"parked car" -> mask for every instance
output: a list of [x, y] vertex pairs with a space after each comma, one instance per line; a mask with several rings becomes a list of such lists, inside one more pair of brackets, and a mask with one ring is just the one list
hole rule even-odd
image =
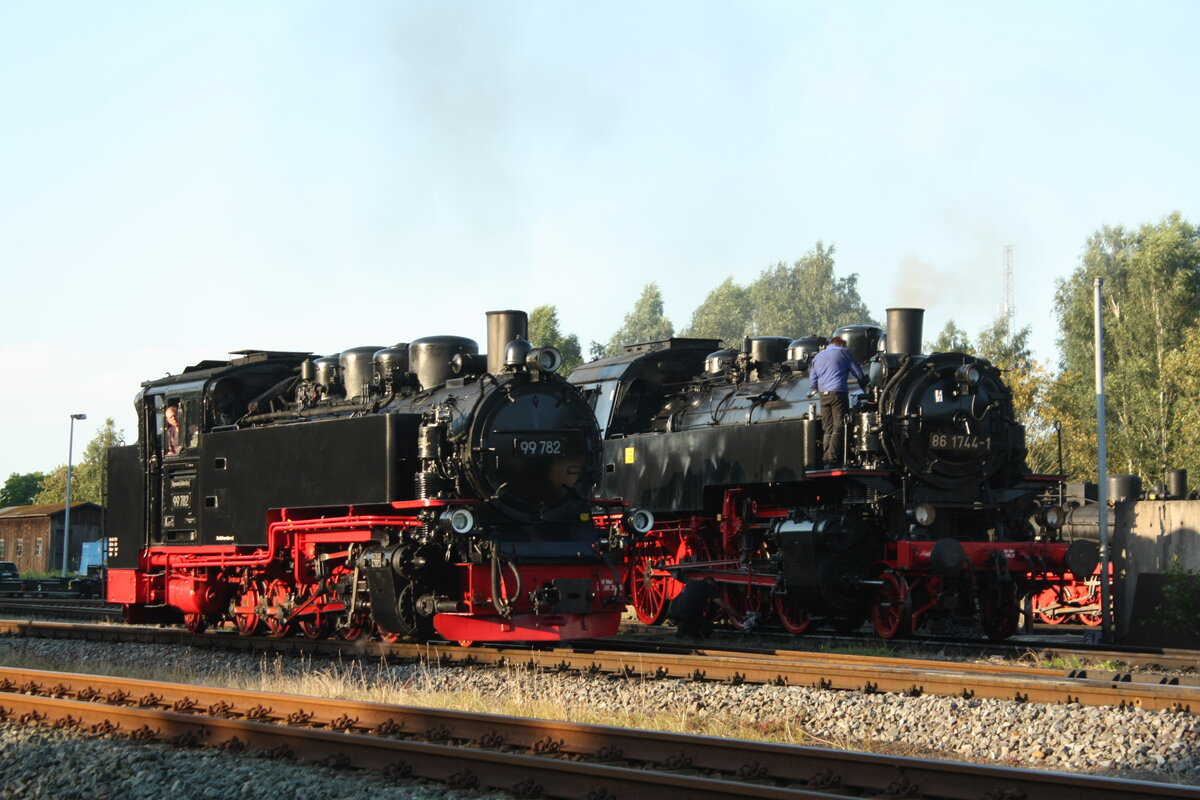
[[19, 573], [15, 563], [8, 561], [0, 561], [0, 580], [13, 579], [20, 578]]

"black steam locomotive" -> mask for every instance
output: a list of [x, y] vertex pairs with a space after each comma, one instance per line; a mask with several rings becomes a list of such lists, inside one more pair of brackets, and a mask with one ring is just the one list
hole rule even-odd
[[644, 623], [660, 623], [686, 580], [712, 576], [720, 585], [736, 626], [753, 610], [760, 619], [772, 613], [786, 630], [799, 634], [817, 620], [851, 630], [870, 617], [880, 637], [903, 635], [938, 615], [978, 618], [989, 637], [1003, 638], [1015, 631], [1024, 600], [1073, 574], [1090, 575], [1096, 563], [1093, 544], [1062, 542], [1061, 477], [1028, 474], [1023, 427], [1015, 420], [1011, 395], [998, 369], [984, 359], [957, 353], [920, 354], [922, 309], [889, 309], [887, 333], [872, 325], [844, 326], [836, 331], [869, 373], [869, 389], [854, 395], [844, 434], [845, 467], [825, 469], [821, 456], [822, 426], [819, 404], [811, 391], [807, 367], [826, 339], [749, 338], [740, 349], [720, 349], [717, 340], [675, 339], [629, 346], [624, 354], [582, 366], [570, 377], [587, 395], [606, 438], [601, 492], [653, 513], [654, 529], [628, 550], [630, 591], [635, 609]]
[[562, 360], [557, 351], [528, 344], [525, 312], [489, 312], [487, 356], [470, 339], [438, 335], [391, 347], [359, 347], [322, 359], [307, 353], [242, 351], [231, 361], [204, 361], [175, 375], [145, 383], [136, 398], [140, 441], [109, 451], [108, 600], [122, 605], [130, 621], [180, 621], [192, 630], [228, 622], [247, 635], [264, 630], [281, 637], [296, 629], [315, 639], [335, 631], [349, 639], [375, 628], [387, 638], [471, 640], [552, 640], [613, 634], [624, 607], [621, 509], [592, 499], [600, 468], [601, 439], [591, 411], [577, 389], [554, 373]]

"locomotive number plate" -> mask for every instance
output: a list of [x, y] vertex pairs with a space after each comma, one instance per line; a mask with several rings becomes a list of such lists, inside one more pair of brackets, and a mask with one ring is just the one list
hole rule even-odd
[[560, 437], [534, 436], [516, 436], [514, 440], [514, 455], [518, 457], [549, 457], [561, 455], [566, 452], [565, 440]]
[[934, 449], [967, 452], [985, 451], [990, 450], [990, 438], [967, 434], [947, 433], [931, 433], [929, 439], [929, 446]]

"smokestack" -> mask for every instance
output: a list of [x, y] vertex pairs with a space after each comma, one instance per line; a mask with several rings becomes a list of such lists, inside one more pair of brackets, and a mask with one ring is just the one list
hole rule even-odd
[[923, 320], [924, 308], [890, 308], [886, 310], [887, 316], [886, 353], [895, 355], [918, 354], [922, 351]]
[[511, 310], [487, 311], [487, 371], [497, 376], [503, 369], [506, 345], [519, 336], [523, 339], [528, 339], [528, 317], [525, 311]]

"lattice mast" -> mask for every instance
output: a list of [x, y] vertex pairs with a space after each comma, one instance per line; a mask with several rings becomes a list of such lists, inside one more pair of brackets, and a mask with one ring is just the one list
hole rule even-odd
[[1001, 314], [1005, 319], [1009, 333], [1014, 330], [1015, 322], [1015, 299], [1014, 286], [1013, 245], [1006, 245], [1004, 249], [1004, 299]]

